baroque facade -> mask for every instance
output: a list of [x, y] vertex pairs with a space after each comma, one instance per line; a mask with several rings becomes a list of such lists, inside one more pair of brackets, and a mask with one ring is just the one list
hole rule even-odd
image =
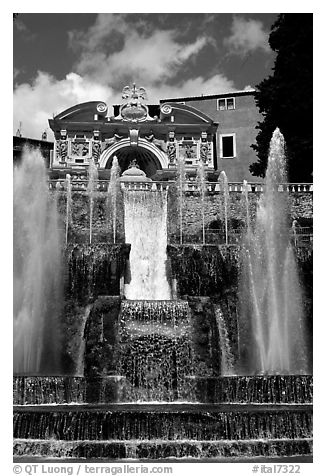
[[[250, 163], [256, 160], [254, 152], [250, 147], [250, 139], [254, 143], [256, 123], [258, 117], [253, 98], [254, 90], [215, 96], [207, 96], [162, 100], [156, 105], [146, 105], [146, 91], [135, 86], [127, 86], [123, 89], [121, 105], [113, 106], [113, 116], [108, 116], [108, 105], [101, 101], [93, 101], [77, 105], [66, 110], [48, 121], [54, 133], [55, 139], [52, 168], [63, 172], [69, 169], [78, 170], [85, 170], [92, 159], [101, 172], [111, 168], [113, 157], [117, 156], [122, 173], [135, 158], [139, 166], [150, 178], [157, 180], [166, 180], [175, 177], [178, 161], [182, 156], [188, 177], [196, 174], [198, 164], [202, 162], [209, 177], [216, 177], [221, 170], [225, 171], [231, 181], [258, 180], [251, 176], [248, 168]], [[230, 115], [231, 111], [236, 114]]]

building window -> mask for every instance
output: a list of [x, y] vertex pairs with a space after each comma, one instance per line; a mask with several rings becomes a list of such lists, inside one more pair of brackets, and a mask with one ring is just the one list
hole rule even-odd
[[232, 158], [236, 157], [236, 142], [235, 133], [231, 134], [226, 134], [220, 135], [220, 158]]
[[220, 110], [230, 110], [235, 109], [235, 98], [233, 97], [229, 98], [222, 98], [217, 100], [217, 109]]

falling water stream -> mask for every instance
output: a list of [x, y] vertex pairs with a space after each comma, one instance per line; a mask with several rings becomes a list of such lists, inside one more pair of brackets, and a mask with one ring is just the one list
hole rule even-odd
[[216, 321], [219, 334], [219, 344], [221, 355], [221, 376], [234, 375], [234, 357], [232, 353], [229, 338], [227, 329], [223, 315], [220, 307], [217, 307], [215, 313]]
[[129, 299], [167, 300], [171, 299], [171, 293], [169, 284], [166, 276], [167, 246], [167, 191], [151, 191], [129, 190], [125, 192], [124, 202], [125, 208], [125, 230], [126, 242], [131, 244], [130, 259], [131, 282], [125, 285], [125, 296]]
[[76, 374], [81, 377], [84, 373], [84, 366], [85, 342], [85, 338], [84, 334], [86, 323], [89, 317], [90, 312], [92, 308], [92, 304], [88, 304], [85, 308], [82, 316], [82, 320], [81, 325], [79, 329], [79, 348], [77, 353], [76, 366]]

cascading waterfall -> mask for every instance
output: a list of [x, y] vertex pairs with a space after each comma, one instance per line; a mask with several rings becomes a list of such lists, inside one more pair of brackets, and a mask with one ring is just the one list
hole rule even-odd
[[77, 355], [77, 359], [76, 372], [77, 376], [83, 376], [84, 374], [84, 361], [85, 345], [85, 341], [84, 334], [86, 323], [88, 319], [92, 306], [92, 304], [88, 304], [85, 308], [80, 328], [79, 341], [79, 350]]
[[127, 299], [167, 300], [171, 299], [171, 291], [166, 277], [167, 245], [167, 191], [151, 191], [127, 190], [124, 195], [125, 217], [125, 230], [126, 242], [131, 244], [130, 260], [131, 282], [125, 285], [125, 294]]
[[219, 178], [220, 186], [221, 190], [222, 204], [222, 219], [224, 224], [225, 236], [225, 244], [228, 244], [229, 240], [228, 234], [228, 230], [229, 208], [229, 188], [227, 176], [225, 172], [221, 171]]
[[110, 180], [108, 188], [108, 197], [112, 219], [113, 243], [116, 243], [116, 234], [117, 212], [117, 188], [119, 184], [118, 180], [120, 175], [120, 169], [117, 157], [116, 156], [113, 158], [110, 176]]
[[200, 194], [201, 208], [202, 230], [203, 245], [204, 243], [205, 245], [205, 206], [206, 184], [206, 176], [204, 163], [201, 160], [198, 165], [197, 172], [197, 182]]
[[14, 286], [14, 373], [38, 374], [47, 371], [58, 372], [59, 368], [60, 339], [58, 335], [57, 320], [60, 310], [58, 306], [61, 301], [60, 286], [61, 257], [56, 197], [50, 197], [48, 187], [44, 160], [39, 151], [35, 150], [24, 150], [22, 164], [14, 169], [14, 260], [13, 264]]
[[[250, 372], [255, 373], [303, 373], [307, 372], [306, 348], [304, 338], [302, 294], [296, 267], [296, 262], [291, 245], [290, 240], [288, 217], [288, 199], [287, 192], [278, 190], [279, 184], [286, 182], [286, 169], [284, 149], [284, 138], [277, 128], [272, 137], [266, 175], [266, 183], [264, 193], [260, 200], [258, 207], [255, 226], [253, 230], [249, 228], [244, 242], [242, 261], [243, 265], [240, 301], [242, 305], [242, 348], [246, 347], [247, 351], [253, 354], [249, 356], [250, 364]], [[251, 342], [248, 342], [248, 335], [252, 335]], [[250, 322], [249, 330], [246, 321]]]
[[97, 189], [98, 173], [98, 171], [93, 159], [91, 159], [89, 164], [88, 173], [88, 182], [87, 191], [89, 198], [89, 242], [91, 245], [92, 241], [92, 236], [94, 205], [94, 199], [95, 193]]
[[131, 386], [129, 390], [128, 400], [157, 401], [168, 401], [189, 398], [190, 387], [187, 383], [186, 377], [193, 374], [191, 343], [191, 328], [189, 320], [189, 307], [187, 302], [177, 301], [124, 301], [121, 308], [119, 326], [119, 348], [118, 352], [119, 374], [126, 376]]

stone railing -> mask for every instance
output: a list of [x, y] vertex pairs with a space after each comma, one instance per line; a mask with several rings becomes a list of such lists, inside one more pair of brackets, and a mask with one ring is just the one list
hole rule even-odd
[[[150, 190], [154, 191], [159, 190], [166, 190], [169, 186], [174, 184], [174, 181], [154, 182], [125, 182], [121, 183], [121, 188], [125, 190]], [[283, 183], [278, 185], [278, 190], [281, 192], [313, 192], [313, 183]], [[55, 190], [64, 191], [67, 185], [65, 179], [59, 179], [57, 180], [49, 180], [49, 190]], [[71, 181], [72, 191], [87, 191], [88, 181], [86, 180], [80, 180], [76, 179]], [[247, 189], [249, 193], [263, 192], [265, 187], [265, 183], [251, 182], [247, 184]], [[217, 193], [221, 192], [221, 186], [220, 182], [206, 182], [206, 191], [209, 193]], [[195, 181], [186, 181], [183, 190], [188, 193], [198, 193], [199, 187]], [[230, 182], [228, 185], [228, 192], [244, 192], [244, 184], [241, 182]], [[109, 180], [99, 180], [97, 183], [97, 192], [105, 192], [108, 188]]]

